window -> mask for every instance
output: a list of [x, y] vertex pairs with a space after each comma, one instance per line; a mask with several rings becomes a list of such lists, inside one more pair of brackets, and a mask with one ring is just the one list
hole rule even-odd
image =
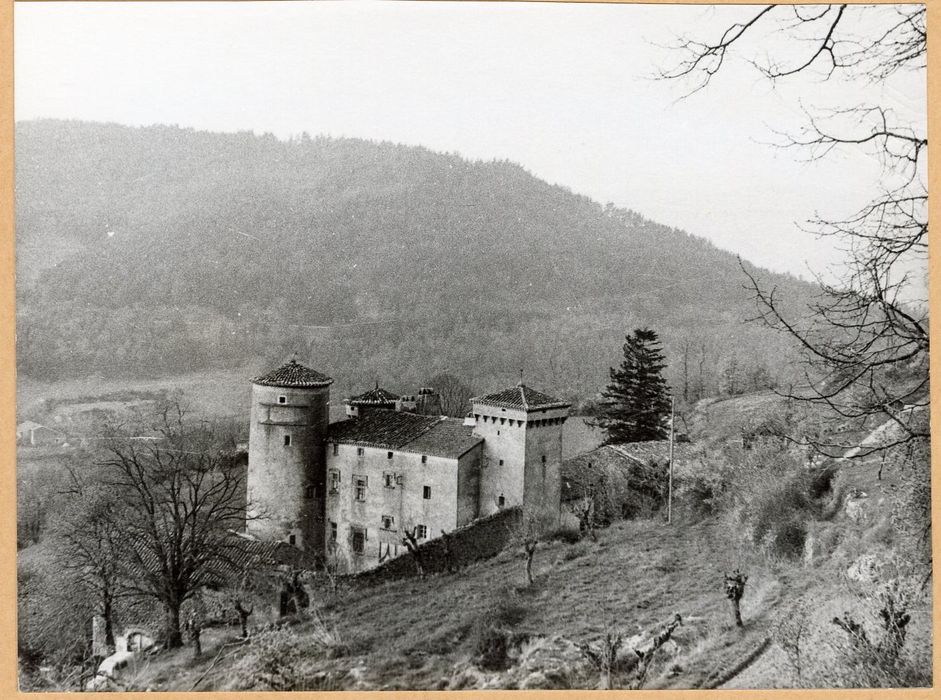
[[339, 445], [340, 444], [337, 443], [333, 444], [333, 456], [337, 456], [339, 452]]
[[498, 437], [501, 433], [501, 432], [499, 429], [497, 432]]
[[542, 463], [545, 464], [547, 460], [545, 455], [542, 455], [541, 460]]
[[362, 502], [366, 500], [367, 479], [364, 477], [356, 477], [354, 482], [355, 484], [355, 496], [356, 500]]
[[329, 494], [335, 494], [339, 493], [340, 482], [341, 478], [340, 471], [338, 470], [330, 470], [330, 481]]
[[279, 396], [278, 399], [278, 403], [281, 404], [285, 404], [286, 402], [286, 396]]
[[285, 436], [284, 434], [284, 446], [291, 446], [291, 436], [290, 434], [286, 434]]
[[389, 472], [385, 472], [383, 475], [384, 488], [394, 489], [396, 484], [396, 474]]
[[330, 542], [337, 542], [338, 536], [338, 527], [336, 522], [330, 521]]
[[296, 544], [296, 538], [295, 534], [291, 534], [290, 536], [289, 534], [289, 544], [293, 545]]
[[499, 461], [499, 466], [504, 466], [504, 461], [505, 460], [501, 459]]
[[505, 504], [505, 497], [501, 494], [498, 498], [498, 507], [502, 508]]
[[387, 530], [395, 530], [394, 517], [389, 515], [384, 515], [381, 517], [382, 529]]
[[393, 457], [393, 453], [394, 452], [390, 451], [388, 452], [387, 453], [387, 459], [392, 459]]
[[431, 487], [427, 485], [423, 487], [423, 498], [426, 499], [431, 499]]
[[357, 455], [359, 456], [363, 456], [364, 454], [364, 448], [360, 447], [358, 447], [357, 450]]
[[423, 464], [427, 463], [427, 455], [422, 455], [421, 458], [421, 463]]
[[427, 527], [421, 523], [416, 526], [416, 539], [423, 539], [427, 538]]
[[362, 555], [365, 550], [366, 532], [365, 528], [352, 527], [351, 532], [351, 547], [354, 554]]

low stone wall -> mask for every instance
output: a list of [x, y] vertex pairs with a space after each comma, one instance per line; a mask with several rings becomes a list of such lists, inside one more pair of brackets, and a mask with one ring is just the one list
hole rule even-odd
[[[461, 567], [476, 561], [492, 557], [504, 549], [514, 535], [521, 521], [521, 507], [511, 507], [472, 522], [449, 533], [452, 563], [456, 567]], [[348, 581], [355, 585], [370, 585], [417, 575], [415, 560], [409, 552], [369, 570], [349, 577]], [[448, 563], [445, 551], [445, 542], [439, 531], [436, 537], [419, 546], [426, 574], [446, 571]]]

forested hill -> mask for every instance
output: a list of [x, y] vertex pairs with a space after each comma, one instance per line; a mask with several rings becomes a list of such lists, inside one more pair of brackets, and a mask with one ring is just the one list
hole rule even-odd
[[[380, 377], [401, 390], [437, 371], [450, 371], [480, 389], [507, 382], [524, 366], [529, 380], [570, 396], [594, 394], [619, 355], [624, 333], [646, 323], [659, 331], [674, 362], [670, 378], [678, 382], [678, 354], [685, 342], [706, 343], [712, 383], [730, 358], [743, 367], [779, 362], [783, 340], [742, 321], [754, 313], [736, 257], [699, 238], [545, 183], [513, 163], [471, 161], [421, 148], [351, 139], [301, 138], [286, 142], [249, 133], [217, 134], [163, 126], [131, 128], [118, 125], [44, 120], [17, 124], [16, 173], [19, 371], [48, 379], [93, 373], [156, 374], [279, 360], [294, 351], [319, 368], [353, 385]], [[790, 277], [760, 274], [792, 299], [805, 299], [813, 288]]]

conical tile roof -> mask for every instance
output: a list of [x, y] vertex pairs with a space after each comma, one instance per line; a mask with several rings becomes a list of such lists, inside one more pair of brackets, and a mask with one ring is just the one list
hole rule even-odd
[[265, 386], [290, 387], [320, 387], [327, 386], [333, 383], [333, 379], [303, 365], [292, 359], [290, 362], [267, 374], [251, 379], [252, 383]]

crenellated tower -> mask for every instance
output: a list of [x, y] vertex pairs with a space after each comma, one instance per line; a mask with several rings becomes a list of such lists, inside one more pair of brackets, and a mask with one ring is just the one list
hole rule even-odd
[[562, 451], [562, 426], [567, 418], [570, 404], [529, 388], [521, 382], [517, 386], [484, 396], [471, 399], [475, 433], [485, 439], [479, 491], [479, 516], [486, 516], [504, 507], [522, 505], [526, 510], [542, 513], [547, 521], [558, 520], [559, 515]]

